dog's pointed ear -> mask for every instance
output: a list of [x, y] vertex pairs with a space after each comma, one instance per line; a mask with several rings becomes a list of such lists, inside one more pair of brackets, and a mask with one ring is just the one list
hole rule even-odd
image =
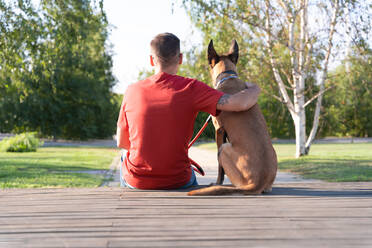
[[239, 55], [239, 48], [236, 40], [234, 39], [232, 42], [229, 52], [229, 55], [228, 55], [231, 61], [235, 64], [237, 64]]
[[211, 40], [208, 46], [208, 60], [209, 64], [212, 68], [219, 62], [220, 58], [216, 51], [215, 51], [213, 43], [213, 40]]

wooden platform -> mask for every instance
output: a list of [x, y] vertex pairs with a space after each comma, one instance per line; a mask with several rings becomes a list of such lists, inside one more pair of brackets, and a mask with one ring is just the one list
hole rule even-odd
[[319, 183], [315, 184], [292, 183], [276, 185], [272, 193], [258, 196], [196, 197], [188, 197], [184, 191], [136, 191], [117, 188], [73, 189], [54, 189], [6, 190], [0, 191], [0, 247], [314, 247], [372, 247], [372, 183]]

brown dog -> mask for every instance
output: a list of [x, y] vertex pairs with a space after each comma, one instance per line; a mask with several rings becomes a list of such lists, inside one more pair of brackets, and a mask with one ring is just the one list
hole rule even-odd
[[[259, 194], [263, 192], [270, 192], [277, 173], [277, 158], [267, 129], [265, 120], [257, 103], [254, 106], [247, 111], [239, 112], [232, 112], [222, 111], [218, 117], [212, 120], [216, 130], [216, 140], [218, 151], [219, 172], [218, 173], [217, 184], [222, 184], [224, 179], [224, 174], [226, 174], [234, 186], [213, 186], [188, 192], [188, 195], [222, 195], [238, 193], [245, 194]], [[208, 58], [211, 69], [211, 74], [215, 88], [228, 94], [234, 94], [246, 88], [245, 83], [237, 78], [236, 67], [239, 50], [237, 42], [234, 40], [228, 54], [219, 56], [215, 50], [211, 40], [208, 49]], [[229, 143], [225, 143], [227, 139]]]

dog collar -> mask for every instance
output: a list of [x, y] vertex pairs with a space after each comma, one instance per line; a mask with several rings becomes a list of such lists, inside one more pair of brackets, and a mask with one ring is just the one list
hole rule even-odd
[[[216, 88], [225, 81], [232, 78], [238, 78], [237, 74], [236, 72], [231, 70], [226, 70], [228, 71], [225, 71], [221, 73], [216, 77], [216, 81], [217, 81], [216, 85], [215, 89]], [[222, 79], [218, 79], [220, 78], [222, 74], [232, 74], [231, 76], [223, 77]]]

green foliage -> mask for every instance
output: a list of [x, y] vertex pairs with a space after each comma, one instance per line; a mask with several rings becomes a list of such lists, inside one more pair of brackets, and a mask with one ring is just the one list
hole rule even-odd
[[39, 140], [39, 139], [35, 137], [35, 133], [22, 133], [24, 134], [20, 134], [13, 137], [3, 139], [0, 143], [0, 153], [1, 151], [10, 152], [35, 152], [39, 146], [40, 146], [44, 143], [40, 141]]
[[118, 110], [112, 99], [111, 91], [115, 81], [111, 72], [112, 64], [111, 54], [108, 49], [107, 42], [109, 27], [100, 0], [98, 8], [96, 2], [79, 0], [56, 1], [50, 0], [41, 1], [40, 6], [35, 7], [28, 1], [11, 2], [7, 4], [0, 0], [1, 13], [0, 20], [1, 35], [0, 40], [0, 124], [0, 132], [14, 132], [37, 131], [42, 135], [47, 136], [77, 139], [98, 138], [108, 137], [114, 133]]
[[362, 137], [372, 137], [372, 131], [372, 72], [371, 68], [372, 62], [372, 50], [367, 48], [363, 49], [354, 50], [354, 55], [348, 59], [344, 60], [343, 64], [338, 67], [330, 74], [330, 78], [328, 84], [335, 86], [330, 93], [325, 95], [325, 101], [324, 106], [329, 110], [325, 112], [325, 117], [323, 122], [321, 131], [323, 135]]
[[[233, 39], [236, 39], [239, 45], [239, 57], [237, 68], [239, 76], [242, 80], [256, 83], [261, 87], [262, 92], [259, 98], [259, 104], [266, 120], [269, 131], [272, 137], [281, 138], [294, 138], [294, 126], [286, 106], [273, 97], [273, 95], [278, 95], [279, 90], [274, 78], [271, 67], [267, 59], [268, 58], [261, 40], [252, 38], [252, 32], [246, 30], [247, 26], [241, 26], [239, 20], [234, 20], [226, 13], [227, 9], [232, 13], [236, 13], [244, 11], [243, 7], [238, 4], [243, 4], [242, 0], [232, 4], [221, 1], [185, 1], [185, 6], [189, 13], [193, 22], [203, 33], [203, 44], [200, 48], [194, 47], [184, 53], [186, 61], [180, 69], [180, 74], [187, 77], [193, 77], [210, 85], [212, 80], [209, 74], [209, 68], [207, 58], [207, 46], [212, 38], [218, 54], [222, 54], [227, 53]], [[291, 74], [290, 59], [283, 48], [277, 48], [278, 56], [282, 57], [280, 68], [285, 80], [285, 74]], [[308, 84], [313, 84], [312, 76], [308, 76]], [[195, 126], [200, 126], [199, 119], [197, 119]], [[314, 90], [309, 90], [309, 95]], [[208, 138], [214, 138], [213, 134]], [[312, 125], [309, 121], [307, 124]]]
[[[259, 84], [262, 90], [259, 100], [259, 104], [266, 120], [271, 137], [282, 138], [295, 138], [293, 121], [286, 105], [276, 100], [282, 98], [272, 71], [272, 62], [269, 55], [269, 46], [276, 61], [275, 65], [286, 88], [289, 98], [293, 99], [293, 91], [296, 86], [294, 82], [294, 64], [291, 60], [289, 41], [289, 32], [285, 12], [281, 6], [288, 4], [287, 6], [291, 12], [296, 4], [295, 1], [285, 1], [279, 5], [276, 1], [252, 1], [238, 0], [232, 1], [210, 0], [183, 0], [183, 7], [187, 10], [192, 22], [203, 34], [203, 47], [199, 49], [192, 49], [187, 54], [187, 65], [183, 70], [184, 75], [191, 75], [205, 82], [209, 82], [206, 76], [208, 70], [206, 58], [206, 46], [212, 38], [218, 54], [227, 52], [232, 39], [237, 39], [240, 49], [238, 67], [239, 78]], [[325, 92], [329, 99], [345, 96], [350, 107], [346, 112], [346, 105], [331, 104], [334, 111], [328, 111], [328, 104], [321, 109], [326, 119], [322, 119], [320, 124], [322, 129], [318, 136], [341, 134], [363, 136], [370, 135], [370, 124], [371, 108], [369, 104], [371, 97], [365, 96], [370, 94], [370, 90], [362, 90], [370, 87], [371, 76], [364, 80], [364, 85], [356, 83], [352, 86], [361, 88], [346, 96], [345, 91], [341, 92], [339, 86], [336, 90]], [[311, 31], [308, 44], [305, 48], [304, 54], [309, 53], [309, 58], [303, 68], [306, 72], [305, 87], [305, 102], [313, 97], [320, 91], [316, 80], [326, 53], [328, 28], [308, 24]], [[370, 30], [370, 18], [363, 22], [362, 17], [369, 16], [370, 9], [364, 1], [353, 1], [352, 4], [341, 3], [341, 10], [338, 14], [337, 22], [343, 22], [345, 7], [349, 6], [352, 18], [353, 34], [359, 48], [366, 44]], [[309, 8], [309, 20], [325, 19], [323, 25], [330, 26], [329, 20], [330, 0], [321, 3], [313, 2]], [[311, 130], [316, 100], [306, 106], [306, 130]], [[300, 36], [299, 28], [300, 22], [294, 24], [294, 50], [300, 50], [298, 43]], [[339, 37], [332, 50], [342, 50], [343, 37]], [[271, 27], [266, 26], [266, 17], [271, 18]], [[342, 33], [346, 31], [338, 28], [342, 25], [337, 25], [336, 29]], [[268, 33], [273, 41], [268, 45]], [[365, 68], [364, 76], [370, 66], [370, 62]], [[344, 80], [341, 75], [336, 81], [340, 82]], [[267, 6], [271, 6], [266, 14]], [[344, 113], [339, 113], [342, 108]], [[353, 74], [352, 79], [357, 77]], [[357, 111], [360, 107], [362, 111]], [[340, 129], [344, 131], [335, 131]]]
[[[123, 99], [123, 95], [122, 94], [118, 94], [114, 93], [113, 92], [111, 100], [113, 105], [114, 105], [116, 109], [115, 111], [118, 113], [119, 113], [121, 105]], [[118, 117], [118, 114], [117, 115]]]

